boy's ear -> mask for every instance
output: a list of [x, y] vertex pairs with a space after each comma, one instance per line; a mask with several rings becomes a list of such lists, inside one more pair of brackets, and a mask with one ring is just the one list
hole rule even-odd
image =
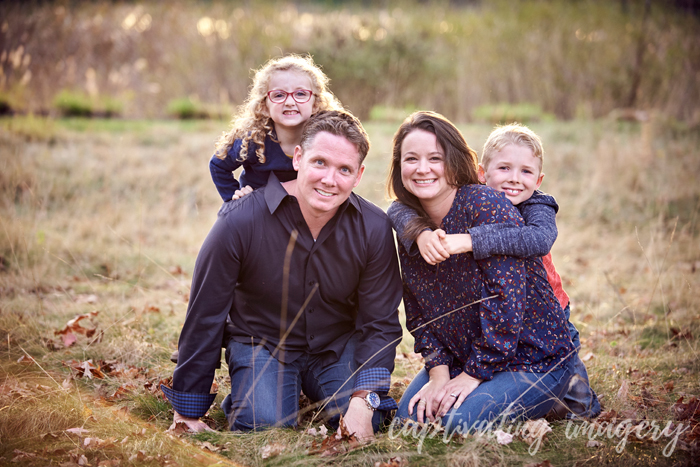
[[485, 184], [486, 184], [485, 174], [485, 170], [482, 164], [479, 164], [478, 169], [478, 179], [480, 183]]
[[537, 181], [536, 185], [536, 189], [539, 189], [542, 183], [543, 179], [545, 175], [544, 173], [540, 173], [540, 174]]

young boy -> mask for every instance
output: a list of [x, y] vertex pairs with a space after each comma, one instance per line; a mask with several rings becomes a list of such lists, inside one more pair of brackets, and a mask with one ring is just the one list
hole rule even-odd
[[[496, 128], [489, 136], [484, 146], [479, 172], [479, 181], [502, 193], [517, 207], [526, 223], [526, 227], [516, 227], [503, 224], [488, 224], [469, 229], [469, 233], [458, 234], [459, 240], [439, 229], [434, 231], [426, 230], [420, 233], [414, 242], [402, 237], [404, 226], [415, 214], [412, 210], [396, 202], [390, 206], [388, 213], [400, 240], [409, 252], [417, 254], [416, 247], [428, 264], [436, 264], [447, 259], [450, 255], [472, 251], [475, 259], [481, 259], [494, 255], [505, 255], [521, 257], [542, 257], [548, 279], [568, 321], [570, 317], [569, 298], [562, 286], [561, 278], [556, 271], [552, 262], [550, 250], [557, 236], [556, 217], [558, 206], [553, 197], [538, 191], [544, 176], [542, 172], [543, 150], [539, 137], [525, 126], [514, 124]], [[602, 409], [594, 391], [590, 387], [586, 369], [578, 354], [574, 358], [575, 374], [570, 383], [569, 391], [563, 401], [573, 416], [596, 417]], [[569, 327], [572, 341], [578, 352], [580, 348], [579, 334], [575, 326], [569, 320]]]

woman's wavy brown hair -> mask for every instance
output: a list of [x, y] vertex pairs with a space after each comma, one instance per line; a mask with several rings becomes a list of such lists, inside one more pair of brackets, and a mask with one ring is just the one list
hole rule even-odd
[[238, 156], [239, 160], [246, 160], [248, 153], [248, 148], [251, 141], [257, 146], [256, 155], [261, 164], [265, 162], [264, 147], [265, 136], [269, 136], [276, 141], [276, 136], [274, 130], [274, 123], [270, 117], [265, 102], [268, 90], [268, 85], [273, 74], [277, 72], [292, 70], [304, 73], [310, 78], [314, 97], [313, 113], [323, 110], [342, 110], [342, 105], [328, 88], [329, 79], [314, 62], [311, 56], [304, 56], [293, 54], [279, 58], [272, 59], [255, 72], [254, 80], [247, 99], [232, 118], [230, 131], [223, 133], [216, 144], [216, 156], [221, 159], [225, 158], [233, 145], [236, 139], [242, 139], [242, 145]]
[[393, 139], [392, 158], [388, 176], [387, 188], [390, 199], [395, 199], [416, 211], [419, 216], [408, 223], [404, 232], [404, 238], [414, 240], [420, 232], [427, 228], [434, 229], [439, 227], [432, 221], [423, 208], [418, 198], [403, 186], [401, 174], [401, 145], [408, 134], [417, 129], [423, 130], [434, 134], [445, 155], [445, 175], [448, 181], [452, 186], [459, 187], [469, 184], [478, 184], [478, 164], [477, 153], [467, 143], [463, 135], [450, 121], [440, 114], [429, 111], [417, 111], [406, 118], [395, 134]]

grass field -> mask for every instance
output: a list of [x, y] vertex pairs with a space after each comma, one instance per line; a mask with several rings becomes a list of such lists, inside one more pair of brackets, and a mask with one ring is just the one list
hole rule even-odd
[[[321, 439], [305, 433], [306, 421], [298, 431], [277, 429], [250, 434], [227, 433], [220, 409], [210, 410], [210, 422], [221, 431], [197, 435], [167, 433], [173, 411], [155, 387], [173, 374], [174, 365], [169, 360], [184, 319], [191, 275], [198, 250], [221, 204], [206, 167], [216, 138], [227, 124], [220, 121], [49, 120], [30, 116], [0, 120], [0, 464], [29, 465], [451, 465], [691, 465], [699, 455], [700, 419], [695, 398], [700, 397], [700, 238], [700, 135], [654, 116], [642, 124], [599, 119], [532, 124], [544, 142], [546, 152], [544, 190], [555, 195], [560, 205], [558, 238], [552, 254], [572, 301], [572, 319], [582, 332], [582, 352], [595, 390], [601, 395], [607, 419], [660, 424], [674, 423], [664, 435], [634, 437], [583, 434], [588, 424], [556, 421], [534, 455], [529, 442], [518, 439], [504, 446], [491, 437], [456, 437], [449, 441], [383, 434], [372, 444], [354, 449], [342, 445], [333, 457], [311, 452]], [[391, 138], [398, 122], [369, 122], [365, 124], [373, 144], [364, 178], [356, 191], [386, 209], [384, 185]], [[397, 355], [393, 395], [400, 396], [404, 383], [422, 366], [407, 335]], [[466, 139], [478, 152], [491, 129], [490, 125], [463, 125]], [[228, 391], [225, 367], [218, 378], [220, 400]]]

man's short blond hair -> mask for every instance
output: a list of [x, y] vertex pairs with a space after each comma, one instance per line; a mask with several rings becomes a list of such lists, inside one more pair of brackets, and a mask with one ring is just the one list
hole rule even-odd
[[534, 156], [540, 160], [540, 172], [542, 171], [543, 165], [544, 150], [540, 139], [534, 132], [527, 127], [517, 123], [496, 127], [491, 133], [485, 142], [482, 153], [481, 162], [482, 167], [486, 170], [488, 166], [493, 158], [494, 154], [510, 144], [528, 148], [532, 150]]

